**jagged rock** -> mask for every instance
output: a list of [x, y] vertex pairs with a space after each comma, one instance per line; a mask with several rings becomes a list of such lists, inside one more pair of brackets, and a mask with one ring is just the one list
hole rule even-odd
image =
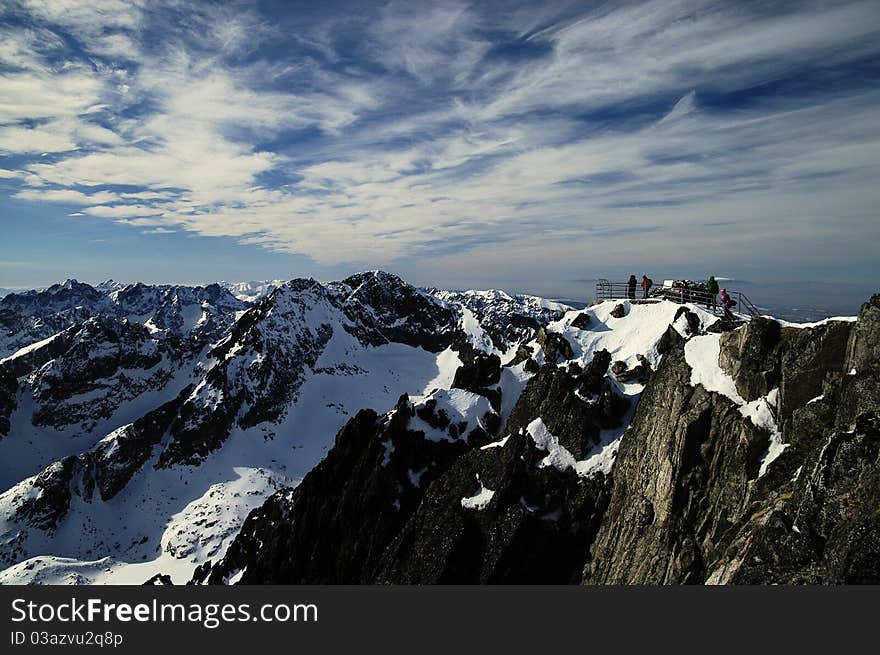
[[875, 294], [871, 299], [862, 305], [858, 320], [853, 329], [851, 341], [848, 345], [846, 367], [847, 371], [859, 369], [874, 365], [880, 360], [880, 294]]
[[[569, 359], [574, 355], [571, 345], [561, 334], [547, 331], [543, 325], [534, 334], [533, 340], [539, 345], [543, 353], [545, 363], [558, 363], [562, 360]], [[535, 352], [534, 348], [524, 343], [518, 348], [515, 356], [508, 365], [515, 366], [524, 361], [531, 359]], [[536, 366], [526, 363], [526, 370], [532, 371], [529, 367]]]
[[719, 365], [733, 378], [739, 393], [748, 402], [767, 395], [771, 390], [779, 386], [780, 376], [780, 361], [778, 348], [781, 340], [781, 326], [777, 321], [764, 317], [757, 317], [738, 330], [722, 334]]
[[[606, 405], [586, 402], [577, 394], [599, 395], [605, 391], [609, 397], [616, 396], [609, 388], [603, 388], [603, 382], [610, 360], [610, 354], [605, 350], [597, 352], [582, 374], [574, 378], [566, 371], [549, 364], [542, 367], [534, 377], [529, 380], [509, 416], [505, 431], [511, 433], [517, 433], [523, 430], [536, 418], [541, 418], [549, 430], [576, 459], [583, 459], [599, 440], [599, 430], [606, 421], [603, 415]], [[619, 406], [611, 403], [612, 411], [619, 411]], [[625, 409], [615, 418], [620, 419]]]
[[[108, 418], [120, 404], [135, 397], [146, 390], [163, 386], [173, 375], [173, 367], [158, 367], [164, 356], [170, 356], [170, 347], [153, 339], [147, 329], [139, 324], [100, 315], [92, 318], [56, 337], [47, 347], [55, 349], [52, 355], [28, 380], [36, 405], [33, 417], [34, 425], [58, 427], [80, 424], [90, 428], [100, 419]], [[88, 402], [79, 402], [78, 397], [88, 395]], [[152, 374], [138, 375], [153, 370]]]
[[852, 328], [852, 323], [835, 321], [809, 329], [783, 328], [782, 335], [784, 346], [780, 361], [779, 402], [779, 412], [782, 419], [788, 419], [796, 408], [803, 407], [812, 399], [821, 394], [824, 380], [831, 373], [840, 373], [844, 370], [847, 346]]
[[76, 474], [80, 469], [80, 462], [76, 456], [70, 456], [58, 462], [53, 463], [36, 476], [33, 482], [33, 487], [39, 491], [36, 495], [25, 500], [17, 510], [15, 518], [24, 521], [37, 528], [48, 531], [53, 531], [67, 513], [71, 500], [71, 484]]
[[171, 576], [167, 574], [158, 573], [153, 576], [143, 583], [143, 586], [173, 586], [173, 582]]
[[[203, 381], [182, 403], [179, 416], [171, 428], [173, 438], [161, 455], [157, 466], [163, 468], [178, 464], [196, 464], [224, 443], [234, 424], [246, 429], [265, 421], [278, 421], [313, 367], [333, 333], [332, 327], [325, 323], [312, 326], [305, 316], [319, 306], [331, 311], [335, 301], [330, 292], [317, 282], [311, 279], [292, 281], [276, 289], [240, 318], [228, 337], [214, 347], [209, 354], [218, 362], [207, 373]], [[230, 355], [238, 352], [256, 355], [248, 365], [242, 366], [241, 361]]]
[[501, 374], [501, 362], [498, 355], [477, 353], [471, 358], [470, 362], [464, 364], [457, 369], [451, 387], [463, 389], [485, 396], [489, 400], [496, 412], [501, 410], [501, 391], [497, 388], [493, 388], [499, 383]]
[[[532, 357], [534, 353], [535, 349], [525, 343], [523, 343], [518, 347], [512, 360], [508, 364], [508, 366], [516, 366], [523, 362], [534, 361]], [[534, 366], [537, 366], [536, 361]], [[529, 364], [525, 365], [529, 367]]]
[[206, 344], [214, 340], [235, 321], [235, 312], [245, 309], [246, 305], [217, 284], [204, 287], [193, 287], [173, 285], [152, 285], [104, 286], [98, 289], [71, 279], [61, 285], [55, 285], [44, 291], [32, 291], [10, 295], [0, 300], [0, 324], [6, 332], [0, 339], [0, 356], [11, 354], [20, 348], [48, 338], [98, 316], [119, 320], [137, 316], [139, 323], [148, 323], [165, 337], [178, 337], [176, 346], [191, 356]]
[[17, 406], [18, 382], [14, 376], [1, 370], [0, 371], [0, 438], [8, 434], [11, 426], [10, 421], [11, 416]]
[[[570, 470], [563, 474], [552, 467], [539, 468], [532, 463], [541, 459], [532, 440], [521, 434], [513, 434], [503, 447], [471, 451], [457, 460], [446, 473], [430, 485], [424, 499], [386, 550], [375, 577], [374, 582], [395, 584], [554, 583], [571, 583], [578, 577], [586, 546], [595, 532], [607, 499], [607, 482], [604, 476], [581, 480]], [[481, 492], [492, 497], [486, 505], [471, 505], [466, 501]]]
[[587, 395], [594, 395], [598, 393], [603, 389], [605, 378], [611, 359], [610, 353], [607, 350], [603, 349], [595, 352], [590, 362], [585, 366], [580, 374], [576, 377], [575, 382], [580, 393]]
[[416, 409], [416, 415], [424, 421], [431, 427], [442, 430], [446, 430], [450, 424], [450, 420], [445, 410], [441, 408], [439, 412], [435, 413], [437, 403], [436, 399], [429, 399], [420, 407]]
[[636, 355], [639, 362], [635, 367], [629, 369], [625, 368], [625, 362], [623, 370], [614, 373], [618, 381], [625, 383], [637, 382], [642, 383], [646, 382], [650, 377], [653, 372], [650, 362], [642, 355]]
[[806, 456], [792, 481], [785, 480], [776, 494], [769, 494], [769, 501], [754, 504], [748, 516], [735, 527], [733, 539], [710, 576], [710, 582], [748, 584], [877, 584], [880, 580], [880, 518], [876, 509], [880, 503], [880, 436], [877, 413], [861, 414], [853, 431], [846, 433], [834, 432], [809, 444], [803, 444]]
[[535, 335], [535, 339], [544, 351], [545, 362], [554, 363], [558, 363], [560, 359], [565, 360], [570, 359], [573, 355], [573, 351], [569, 342], [561, 335], [557, 333], [547, 331], [544, 327], [540, 327]]
[[678, 321], [681, 316], [684, 316], [687, 324], [687, 336], [698, 335], [701, 331], [701, 321], [698, 315], [685, 306], [681, 306], [677, 311], [674, 318], [674, 321]]
[[348, 330], [364, 343], [377, 346], [390, 342], [402, 343], [434, 352], [442, 351], [456, 341], [459, 333], [457, 328], [458, 316], [454, 310], [427, 294], [406, 283], [397, 276], [381, 271], [355, 274], [330, 287], [337, 293], [343, 309], [354, 323]]
[[739, 323], [730, 321], [724, 319], [720, 319], [703, 328], [706, 333], [714, 333], [716, 334], [733, 330], [738, 327]]
[[837, 428], [843, 430], [852, 430], [857, 415], [876, 410], [880, 405], [880, 387], [874, 382], [880, 378], [880, 360], [876, 356], [880, 347], [880, 294], [874, 296], [862, 306], [858, 320], [853, 327], [847, 349], [847, 356], [840, 384], [841, 408], [837, 416]]
[[618, 304], [611, 310], [610, 315], [611, 317], [619, 319], [626, 317], [626, 309], [623, 304]]
[[628, 370], [628, 366], [626, 362], [618, 360], [612, 363], [611, 370], [616, 377], [624, 373]]
[[668, 353], [646, 387], [631, 426], [622, 439], [613, 473], [614, 483], [609, 505], [583, 574], [586, 584], [659, 584], [700, 582], [705, 578], [707, 564], [721, 535], [742, 513], [748, 481], [757, 477], [761, 456], [770, 440], [765, 432], [747, 423], [732, 402], [720, 395], [689, 386], [690, 370], [680, 349]]
[[656, 348], [658, 354], [663, 355], [682, 346], [685, 340], [677, 330], [671, 325], [669, 325], [663, 335], [657, 343]]
[[524, 367], [524, 371], [533, 374], [539, 371], [540, 367], [534, 359], [528, 358], [525, 362]]
[[453, 388], [459, 388], [479, 393], [481, 389], [495, 385], [499, 382], [501, 373], [501, 365], [500, 358], [495, 354], [486, 355], [480, 354], [474, 358], [470, 364], [460, 366], [456, 371], [452, 385]]
[[571, 323], [572, 327], [583, 330], [588, 328], [591, 322], [591, 317], [589, 313], [585, 312], [580, 312]]
[[87, 284], [81, 283], [74, 279], [69, 279], [62, 284], [55, 284], [42, 291], [28, 291], [7, 295], [0, 300], [0, 309], [21, 315], [39, 317], [43, 318], [80, 307], [85, 308], [93, 315], [111, 307], [112, 304], [107, 295]]

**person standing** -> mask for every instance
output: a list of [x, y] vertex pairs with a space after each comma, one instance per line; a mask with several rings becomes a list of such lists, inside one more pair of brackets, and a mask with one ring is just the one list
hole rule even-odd
[[724, 318], [729, 321], [735, 321], [735, 317], [730, 309], [735, 306], [736, 302], [730, 297], [726, 289], [721, 289], [720, 295], [721, 301], [721, 305], [724, 311]]
[[635, 299], [635, 293], [636, 287], [638, 283], [636, 277], [633, 273], [628, 280], [628, 297], [631, 301]]
[[717, 305], [717, 295], [719, 291], [719, 286], [713, 274], [708, 279], [705, 286], [707, 294], [707, 308], [711, 306], [714, 309]]
[[647, 300], [649, 293], [650, 289], [653, 285], [653, 281], [644, 274], [642, 279], [641, 286], [643, 290], [643, 298]]

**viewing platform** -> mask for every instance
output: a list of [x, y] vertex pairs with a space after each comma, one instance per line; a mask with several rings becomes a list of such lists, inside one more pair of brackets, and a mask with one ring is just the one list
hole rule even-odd
[[[662, 285], [652, 285], [646, 298], [640, 285], [636, 285], [634, 293], [627, 282], [612, 282], [606, 279], [599, 279], [596, 284], [596, 301], [611, 300], [629, 300], [635, 303], [651, 303], [666, 300], [680, 304], [695, 304], [718, 316], [724, 316], [724, 309], [721, 305], [719, 296], [706, 292], [705, 283], [687, 281], [689, 286], [683, 286], [679, 280], [665, 280]], [[747, 320], [760, 316], [762, 314], [750, 299], [741, 292], [728, 289], [728, 294], [735, 304], [730, 312], [737, 318]]]

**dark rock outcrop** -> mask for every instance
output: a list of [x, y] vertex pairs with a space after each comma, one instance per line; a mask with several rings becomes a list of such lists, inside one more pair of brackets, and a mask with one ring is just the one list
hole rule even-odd
[[687, 336], [700, 334], [702, 329], [702, 322], [699, 316], [689, 308], [686, 306], [680, 306], [674, 317], [674, 321], [678, 321], [678, 319], [684, 315], [687, 328], [685, 332]]
[[458, 315], [453, 309], [443, 304], [432, 296], [413, 287], [394, 275], [381, 271], [358, 273], [330, 287], [337, 295], [337, 301], [353, 322], [347, 329], [364, 343], [376, 346], [391, 342], [402, 343], [438, 353], [456, 342], [460, 335], [457, 327]]
[[612, 367], [612, 371], [618, 381], [625, 383], [630, 383], [634, 382], [643, 383], [649, 379], [653, 371], [651, 364], [643, 355], [637, 355], [638, 364], [630, 369], [624, 361], [616, 361]]
[[610, 311], [610, 316], [614, 318], [620, 319], [625, 317], [627, 313], [625, 306], [622, 304], [618, 304]]
[[534, 338], [543, 350], [545, 362], [556, 364], [563, 360], [571, 359], [573, 353], [572, 347], [565, 337], [558, 333], [548, 331], [546, 328], [542, 327], [537, 330]]
[[[534, 419], [541, 418], [548, 429], [576, 459], [583, 459], [598, 441], [601, 428], [618, 424], [628, 406], [627, 401], [606, 403], [585, 401], [584, 397], [600, 397], [603, 393], [618, 397], [605, 383], [604, 378], [610, 362], [610, 354], [604, 350], [596, 353], [592, 361], [580, 375], [572, 376], [568, 371], [549, 364], [543, 366], [534, 377], [530, 379], [509, 416], [505, 431], [514, 434], [524, 430]], [[606, 415], [606, 409], [611, 411], [613, 415]]]
[[783, 328], [782, 335], [785, 346], [780, 358], [779, 403], [780, 417], [784, 420], [790, 417], [795, 409], [803, 407], [812, 399], [821, 394], [824, 381], [829, 373], [843, 373], [846, 350], [853, 324], [848, 322], [831, 322], [808, 330], [793, 328]]
[[68, 512], [71, 500], [71, 486], [77, 473], [82, 470], [82, 461], [74, 455], [57, 462], [53, 463], [36, 476], [32, 486], [39, 491], [36, 495], [26, 500], [17, 510], [16, 519], [25, 521], [36, 528], [49, 531], [54, 530]]
[[500, 413], [501, 403], [501, 391], [497, 388], [501, 374], [501, 362], [498, 355], [475, 354], [468, 363], [464, 364], [457, 369], [452, 384], [452, 388], [458, 388], [470, 391], [488, 398], [494, 410]]
[[9, 434], [11, 426], [10, 419], [17, 406], [18, 383], [15, 377], [12, 375], [0, 370], [0, 438]]
[[[607, 500], [606, 479], [601, 476], [589, 479], [580, 478], [572, 471], [561, 472], [552, 467], [541, 467], [537, 465], [546, 453], [539, 451], [528, 436], [518, 433], [511, 436], [503, 447], [473, 450], [457, 460], [447, 472], [431, 484], [421, 503], [388, 547], [374, 577], [373, 582], [399, 584], [487, 583], [491, 584], [570, 583], [578, 579], [586, 545], [592, 540]], [[484, 504], [467, 502], [490, 494], [492, 498]]]
[[536, 354], [536, 349], [528, 343], [536, 342], [543, 354], [545, 363], [557, 364], [569, 359], [573, 356], [572, 346], [564, 336], [558, 333], [549, 331], [543, 325], [534, 333], [533, 338], [519, 346], [509, 366], [515, 366], [526, 361], [526, 371], [535, 372], [539, 366], [533, 358]]
[[751, 321], [741, 329], [723, 334], [721, 338], [721, 352], [719, 362], [722, 368], [732, 377], [741, 396], [748, 402], [767, 395], [771, 390], [779, 386], [780, 376], [780, 358], [781, 326], [777, 321], [764, 317], [759, 317]]
[[571, 323], [572, 327], [583, 330], [587, 329], [590, 325], [592, 320], [590, 314], [586, 312], [580, 312]]

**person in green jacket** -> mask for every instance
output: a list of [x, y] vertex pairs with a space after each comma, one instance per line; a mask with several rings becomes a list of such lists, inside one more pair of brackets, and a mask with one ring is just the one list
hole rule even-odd
[[719, 286], [713, 275], [708, 278], [705, 286], [707, 294], [708, 294], [706, 306], [714, 309], [717, 305], [717, 295], [719, 291]]

